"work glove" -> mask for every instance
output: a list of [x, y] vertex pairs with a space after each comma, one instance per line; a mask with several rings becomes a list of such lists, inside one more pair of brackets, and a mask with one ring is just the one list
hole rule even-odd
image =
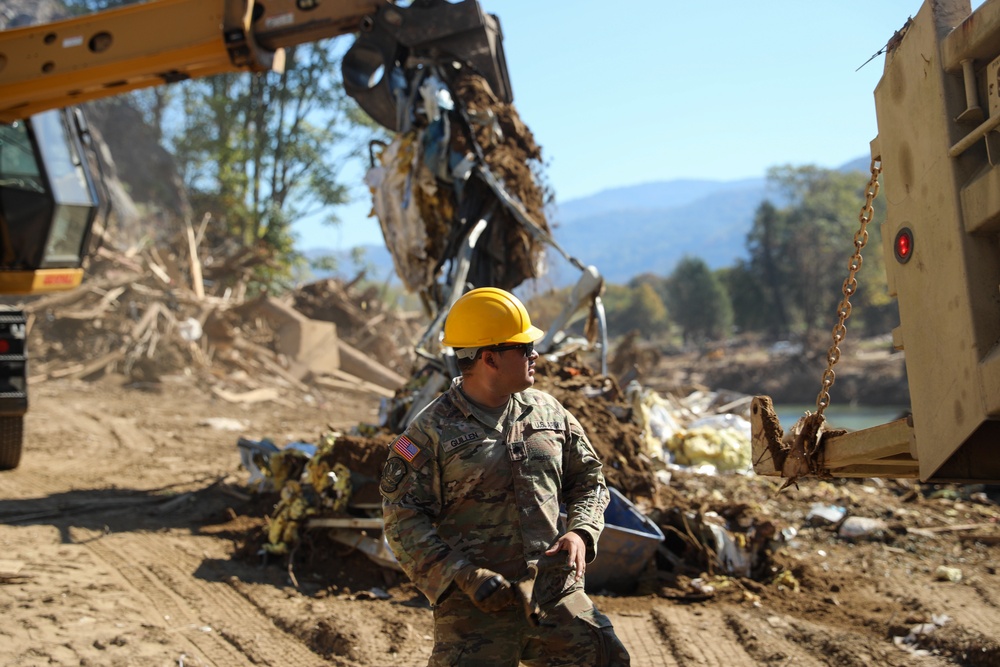
[[517, 598], [520, 602], [527, 620], [531, 626], [536, 627], [541, 626], [541, 613], [540, 608], [535, 598], [534, 591], [535, 582], [538, 575], [538, 566], [537, 562], [529, 562], [528, 571], [526, 575], [514, 583], [513, 586]]
[[489, 613], [497, 612], [515, 602], [515, 594], [509, 582], [501, 575], [489, 569], [467, 566], [456, 575], [454, 580], [456, 584], [473, 602], [481, 611]]

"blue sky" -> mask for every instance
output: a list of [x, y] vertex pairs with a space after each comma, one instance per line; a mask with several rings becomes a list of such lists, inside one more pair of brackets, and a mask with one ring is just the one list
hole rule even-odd
[[[920, 0], [836, 0], [679, 2], [672, 0], [638, 0], [615, 2], [588, 0], [480, 0], [484, 10], [500, 17], [515, 106], [544, 152], [549, 180], [560, 202], [616, 187], [670, 179], [730, 180], [763, 176], [769, 167], [782, 164], [811, 164], [832, 168], [868, 153], [869, 143], [877, 134], [873, 92], [882, 74], [883, 55], [862, 66], [921, 6]], [[340, 212], [343, 223], [338, 227], [303, 222], [296, 227], [301, 248], [347, 249], [359, 244], [382, 244], [377, 221], [368, 218], [367, 191], [359, 185], [356, 192], [360, 201]]]

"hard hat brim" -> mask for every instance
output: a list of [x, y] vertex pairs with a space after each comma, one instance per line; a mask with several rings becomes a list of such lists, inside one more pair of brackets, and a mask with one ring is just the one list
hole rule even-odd
[[525, 343], [534, 342], [544, 337], [544, 332], [533, 325], [528, 328], [528, 330], [517, 334], [499, 344], [512, 343]]

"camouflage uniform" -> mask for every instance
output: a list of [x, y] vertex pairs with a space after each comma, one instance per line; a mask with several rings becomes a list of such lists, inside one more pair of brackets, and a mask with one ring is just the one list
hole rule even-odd
[[[532, 388], [513, 395], [499, 420], [473, 405], [460, 390], [461, 379], [456, 379], [451, 388], [423, 411], [391, 448], [381, 478], [386, 536], [403, 570], [435, 606], [435, 648], [429, 665], [517, 665], [520, 660], [533, 665], [628, 665], [628, 657], [606, 617], [592, 605], [568, 564], [565, 551], [548, 558], [544, 553], [567, 530], [575, 530], [585, 539], [587, 563], [594, 559], [608, 496], [599, 461], [579, 422], [552, 396]], [[482, 613], [452, 582], [457, 572], [470, 565], [494, 570], [512, 582], [524, 578], [531, 563], [539, 566], [533, 594], [542, 611], [542, 625], [535, 627], [522, 609], [511, 607], [494, 614]], [[567, 527], [560, 518], [560, 504], [565, 504]]]

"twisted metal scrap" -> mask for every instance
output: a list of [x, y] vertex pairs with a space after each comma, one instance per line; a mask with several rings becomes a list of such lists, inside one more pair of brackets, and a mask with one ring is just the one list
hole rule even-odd
[[830, 429], [821, 413], [806, 412], [792, 427], [788, 433], [784, 432], [775, 413], [771, 399], [766, 396], [755, 396], [751, 403], [752, 448], [754, 469], [763, 474], [779, 473], [786, 479], [779, 492], [792, 485], [796, 485], [800, 477], [823, 477], [822, 445], [825, 437], [840, 435], [847, 432], [841, 429]]

